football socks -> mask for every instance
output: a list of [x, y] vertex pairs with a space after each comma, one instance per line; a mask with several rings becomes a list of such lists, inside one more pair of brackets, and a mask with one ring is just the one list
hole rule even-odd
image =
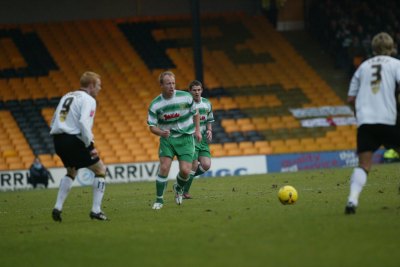
[[95, 177], [93, 183], [93, 199], [92, 212], [96, 213], [100, 213], [101, 211], [101, 205], [104, 194], [105, 188], [105, 178], [99, 177]]
[[61, 179], [59, 189], [55, 206], [54, 208], [55, 208], [60, 211], [62, 210], [63, 206], [64, 203], [68, 195], [73, 183], [73, 181], [69, 176], [65, 176]]
[[199, 164], [197, 170], [196, 168], [196, 172], [195, 172], [194, 176], [198, 176], [204, 174], [206, 171], [202, 168], [201, 164]]
[[176, 178], [177, 182], [177, 190], [181, 191], [182, 190], [189, 179], [189, 177], [184, 178], [184, 176], [183, 178], [180, 172], [179, 172]]
[[189, 191], [194, 178], [195, 172], [193, 171], [191, 171], [189, 177], [188, 181], [187, 182], [184, 187], [184, 193], [188, 193]]
[[167, 176], [164, 176], [158, 175], [156, 179], [156, 202], [161, 203], [163, 203], [163, 195], [167, 185]]
[[353, 171], [350, 181], [350, 194], [348, 199], [348, 203], [349, 202], [353, 203], [356, 207], [358, 204], [358, 199], [361, 192], [367, 180], [367, 174], [364, 169], [363, 169], [359, 167], [355, 167]]

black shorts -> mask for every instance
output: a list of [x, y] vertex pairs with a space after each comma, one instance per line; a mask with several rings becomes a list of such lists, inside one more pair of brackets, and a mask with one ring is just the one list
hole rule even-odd
[[92, 147], [86, 148], [84, 143], [75, 135], [61, 134], [56, 134], [58, 135], [53, 135], [54, 145], [56, 153], [61, 159], [65, 167], [72, 167], [78, 169], [88, 167], [96, 163], [100, 160], [99, 157], [92, 157], [90, 153]]
[[373, 124], [364, 124], [357, 128], [357, 153], [365, 152], [369, 151], [374, 152], [382, 145], [388, 149], [393, 148], [395, 149], [400, 148], [400, 127], [395, 125]]

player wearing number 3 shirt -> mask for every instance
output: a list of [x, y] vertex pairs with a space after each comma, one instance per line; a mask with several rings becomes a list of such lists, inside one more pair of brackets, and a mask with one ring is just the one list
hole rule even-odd
[[53, 136], [55, 149], [57, 154], [61, 159], [67, 171], [66, 175], [61, 180], [57, 200], [52, 213], [53, 220], [62, 222], [61, 214], [63, 206], [79, 168], [88, 168], [93, 172], [95, 177], [93, 183], [93, 203], [91, 211], [88, 216], [92, 219], [103, 220], [107, 220], [106, 216], [101, 209], [101, 204], [105, 188], [105, 178], [106, 168], [100, 159], [94, 145], [92, 129], [96, 108], [96, 102], [95, 98], [101, 89], [101, 80], [99, 75], [93, 72], [84, 72], [80, 80], [81, 89], [68, 93], [62, 97], [56, 109], [52, 120], [50, 134]]
[[385, 33], [379, 33], [372, 39], [372, 48], [374, 56], [361, 64], [352, 77], [348, 94], [348, 102], [355, 105], [355, 111], [358, 125], [357, 134], [357, 151], [359, 159], [359, 166], [354, 169], [350, 181], [350, 192], [345, 210], [345, 214], [354, 214], [358, 205], [359, 196], [367, 180], [367, 176], [372, 164], [372, 159], [373, 153], [382, 145], [400, 152], [400, 127], [396, 126], [397, 112], [397, 100], [395, 96], [397, 86], [400, 82], [400, 61], [390, 56], [396, 53], [393, 40], [389, 34]]

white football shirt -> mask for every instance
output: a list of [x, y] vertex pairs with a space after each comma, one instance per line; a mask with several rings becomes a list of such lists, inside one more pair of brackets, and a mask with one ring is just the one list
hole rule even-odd
[[348, 95], [356, 97], [355, 102], [357, 123], [358, 125], [367, 124], [379, 124], [394, 125], [396, 124], [397, 108], [395, 93], [397, 85], [400, 81], [400, 61], [392, 57], [380, 55], [382, 56], [376, 56], [365, 61], [361, 64], [354, 74], [350, 83]]
[[81, 139], [87, 147], [93, 142], [93, 135], [92, 130], [96, 108], [96, 100], [86, 92], [79, 89], [78, 91], [70, 92], [62, 97], [56, 109], [52, 120], [50, 133], [51, 135], [64, 133], [74, 135]]

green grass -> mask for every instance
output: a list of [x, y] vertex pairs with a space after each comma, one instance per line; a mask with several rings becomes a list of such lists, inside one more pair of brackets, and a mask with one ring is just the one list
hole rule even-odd
[[[104, 210], [111, 220], [107, 222], [91, 221], [88, 216], [92, 195], [90, 187], [73, 187], [64, 207], [62, 224], [53, 222], [50, 215], [58, 190], [37, 190], [0, 193], [0, 263], [1, 267], [36, 266], [44, 267], [49, 266], [175, 266], [179, 265], [194, 266], [349, 266], [399, 266], [400, 258], [400, 197], [398, 190], [400, 169], [398, 164], [374, 166], [360, 200], [360, 206], [355, 216], [345, 216], [343, 212], [348, 192], [348, 177], [353, 169], [329, 169], [303, 172], [234, 177], [198, 179], [194, 181], [192, 191], [194, 199], [185, 201], [181, 207], [174, 203], [170, 180], [166, 194], [166, 203], [161, 211], [151, 210], [155, 192], [155, 182], [108, 184], [104, 201]], [[299, 201], [294, 205], [283, 206], [277, 199], [277, 189], [284, 184], [292, 184], [299, 191]]]

